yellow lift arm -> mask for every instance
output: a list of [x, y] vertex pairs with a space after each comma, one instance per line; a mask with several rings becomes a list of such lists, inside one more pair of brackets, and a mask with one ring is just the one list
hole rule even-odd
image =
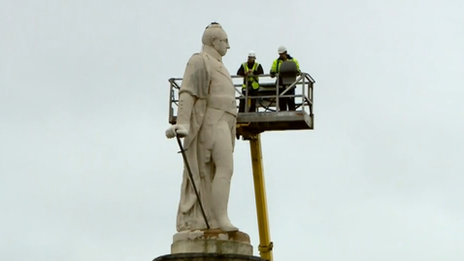
[[260, 134], [255, 134], [248, 137], [250, 143], [250, 147], [252, 162], [253, 176], [255, 192], [255, 197], [257, 213], [257, 217], [259, 233], [259, 237], [260, 243], [258, 248], [260, 253], [261, 258], [271, 261], [273, 261], [273, 256], [272, 252], [273, 244], [270, 239], [270, 233], [268, 217], [266, 195], [264, 173], [263, 169], [262, 154], [261, 142], [260, 138]]

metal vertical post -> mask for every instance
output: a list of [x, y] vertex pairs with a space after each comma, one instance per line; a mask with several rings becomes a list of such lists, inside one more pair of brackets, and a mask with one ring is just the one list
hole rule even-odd
[[276, 83], [276, 112], [279, 112], [280, 111], [279, 98], [279, 93], [280, 95], [279, 89], [280, 85], [279, 87], [279, 74], [277, 74]]
[[246, 87], [245, 104], [244, 102], [245, 106], [245, 112], [249, 112], [249, 108], [248, 103], [249, 103], [248, 96], [248, 78], [249, 77], [245, 76], [245, 87], [246, 85], [245, 89]]
[[305, 97], [306, 99], [305, 94], [306, 94], [305, 89], [306, 87], [305, 82], [306, 84], [304, 75], [302, 73], [301, 75], [303, 76], [302, 79], [302, 99], [301, 97], [302, 101], [301, 99], [302, 105], [302, 111], [305, 111], [305, 102], [306, 100]]
[[[169, 83], [170, 81], [170, 89], [169, 106], [169, 117], [168, 122], [172, 122], [171, 121], [173, 114], [172, 100], [174, 95], [173, 84], [170, 78]], [[176, 120], [177, 122], [177, 119]]]

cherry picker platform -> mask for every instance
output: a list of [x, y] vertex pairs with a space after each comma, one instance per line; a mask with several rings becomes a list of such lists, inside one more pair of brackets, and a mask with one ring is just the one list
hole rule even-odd
[[[314, 130], [313, 91], [315, 80], [307, 73], [294, 71], [286, 72], [281, 68], [281, 73], [272, 78], [270, 74], [259, 75], [260, 85], [257, 95], [252, 96], [248, 95], [248, 91], [242, 94], [243, 76], [232, 76], [236, 93], [236, 101], [243, 99], [247, 101], [245, 105], [245, 112], [239, 112], [237, 118], [237, 134], [250, 142], [250, 146], [255, 194], [259, 235], [259, 244], [258, 249], [262, 258], [271, 261], [273, 260], [272, 250], [273, 246], [270, 236], [263, 166], [260, 133], [267, 131], [308, 130]], [[170, 88], [169, 113], [169, 124], [176, 124], [177, 107], [179, 97], [178, 93], [180, 89], [182, 78], [169, 78]], [[291, 98], [295, 99], [295, 111], [285, 111], [280, 109], [282, 98]], [[256, 98], [256, 112], [249, 112], [249, 101]], [[287, 86], [284, 91], [277, 86], [279, 85]], [[295, 90], [294, 94], [287, 94], [292, 88]]]
[[[238, 113], [237, 120], [237, 133], [245, 137], [249, 134], [255, 134], [267, 131], [302, 130], [314, 130], [313, 96], [313, 88], [315, 81], [308, 73], [301, 73], [286, 89], [295, 88], [295, 94], [290, 95], [285, 92], [279, 93], [275, 82], [271, 82], [270, 74], [260, 75], [260, 80], [265, 82], [260, 84], [257, 96], [251, 96], [247, 94], [242, 94], [242, 83], [233, 83], [237, 93], [236, 100], [245, 99], [249, 101], [256, 98], [256, 104], [257, 112], [248, 112], [249, 108], [249, 102], [246, 103], [245, 112]], [[178, 92], [181, 86], [182, 78], [169, 78], [170, 88], [169, 115], [169, 124], [176, 124], [178, 96]], [[282, 111], [279, 107], [279, 103], [283, 97], [290, 97], [295, 99], [296, 111]], [[243, 79], [243, 77], [234, 75], [232, 79]]]
[[[308, 73], [301, 73], [296, 79], [292, 79], [287, 88], [284, 92], [280, 93], [275, 83], [269, 81], [270, 74], [260, 76], [261, 83], [256, 96], [249, 96], [247, 92], [243, 95], [241, 91], [242, 84], [235, 84], [236, 91], [238, 95], [236, 99], [244, 99], [250, 101], [255, 98], [257, 111], [255, 112], [248, 112], [250, 102], [246, 102], [245, 112], [239, 113], [237, 119], [237, 133], [241, 135], [247, 140], [249, 135], [270, 131], [301, 130], [312, 130], [314, 126], [313, 99], [313, 88], [314, 80]], [[283, 97], [295, 99], [295, 111], [283, 111], [278, 107]], [[295, 88], [295, 94], [286, 94], [291, 88]], [[233, 75], [233, 79], [239, 78], [243, 79], [243, 77]], [[274, 81], [278, 82], [278, 79]]]

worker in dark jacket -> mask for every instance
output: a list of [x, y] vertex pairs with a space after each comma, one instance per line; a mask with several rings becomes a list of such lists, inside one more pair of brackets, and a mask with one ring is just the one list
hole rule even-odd
[[[279, 73], [281, 64], [286, 61], [291, 61], [295, 62], [298, 72], [301, 73], [298, 61], [289, 54], [288, 54], [285, 46], [281, 46], [278, 48], [279, 58], [274, 60], [270, 71], [271, 77], [274, 78], [277, 73]], [[288, 111], [295, 111], [295, 97], [283, 97], [279, 99], [279, 106], [281, 111], [286, 111], [288, 106]], [[281, 77], [279, 77], [279, 82], [277, 83], [279, 88], [279, 93], [283, 92], [287, 86], [283, 86]], [[283, 95], [295, 95], [295, 87], [291, 87], [293, 88]]]
[[[254, 51], [250, 51], [248, 55], [248, 61], [242, 64], [237, 71], [237, 75], [243, 76], [244, 78], [242, 89], [242, 94], [245, 95], [248, 88], [248, 97], [256, 97], [258, 93], [259, 85], [259, 79], [258, 75], [264, 74], [263, 68], [260, 64], [256, 62], [256, 56]], [[248, 112], [256, 112], [256, 98], [251, 98], [253, 99], [248, 99], [250, 104]], [[245, 105], [246, 99], [240, 99], [239, 112], [245, 112]]]

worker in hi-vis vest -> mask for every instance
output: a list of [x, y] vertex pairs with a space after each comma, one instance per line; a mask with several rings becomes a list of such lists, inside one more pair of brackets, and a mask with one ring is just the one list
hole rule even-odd
[[[259, 85], [259, 79], [258, 75], [264, 74], [263, 68], [260, 64], [256, 62], [256, 55], [254, 51], [250, 51], [248, 55], [248, 61], [240, 65], [240, 67], [237, 72], [237, 75], [243, 76], [244, 78], [242, 89], [242, 93], [245, 97], [248, 88], [248, 97], [256, 97], [258, 93]], [[248, 112], [256, 112], [256, 98], [248, 98], [249, 103]], [[239, 112], [245, 112], [245, 105], [246, 99], [240, 99]]]
[[[279, 73], [281, 63], [287, 61], [291, 61], [295, 62], [298, 73], [302, 73], [301, 72], [298, 61], [289, 54], [287, 52], [287, 48], [284, 46], [280, 46], [278, 49], [279, 58], [273, 61], [270, 72], [271, 77], [274, 78], [277, 72]], [[281, 111], [286, 111], [288, 105], [288, 111], [295, 111], [295, 97], [282, 97], [279, 101], [279, 106]], [[283, 86], [281, 77], [279, 80], [278, 84], [279, 88], [279, 93], [283, 92], [286, 88], [286, 86]], [[292, 88], [283, 95], [295, 95], [295, 87]]]

